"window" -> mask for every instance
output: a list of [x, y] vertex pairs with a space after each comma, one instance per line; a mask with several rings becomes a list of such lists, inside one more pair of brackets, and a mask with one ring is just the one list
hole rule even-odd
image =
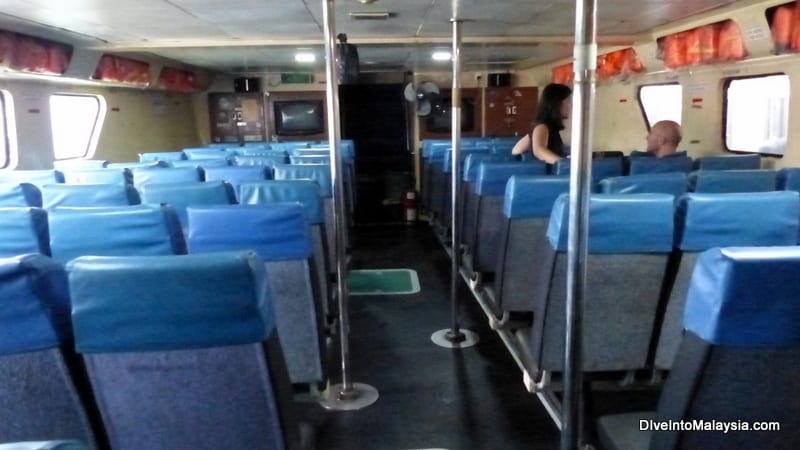
[[16, 161], [16, 140], [13, 101], [10, 93], [4, 90], [0, 90], [0, 169], [13, 169]]
[[639, 90], [639, 102], [649, 129], [654, 124], [662, 120], [671, 120], [680, 124], [682, 115], [682, 86], [679, 84], [662, 84], [660, 85], [653, 85], [641, 86]]
[[786, 147], [788, 124], [789, 98], [790, 88], [788, 76], [783, 74], [747, 78], [731, 79], [727, 81], [724, 94], [725, 110], [725, 143], [728, 150], [779, 155], [783, 155]]
[[94, 153], [106, 110], [105, 102], [102, 96], [87, 95], [57, 94], [50, 97], [50, 109], [54, 154], [56, 160], [83, 158], [91, 158]]

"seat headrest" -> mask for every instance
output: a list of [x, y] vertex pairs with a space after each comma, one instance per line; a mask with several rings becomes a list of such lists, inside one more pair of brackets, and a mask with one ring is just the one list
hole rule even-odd
[[277, 165], [288, 163], [288, 157], [285, 155], [280, 155], [266, 156], [260, 155], [262, 156], [235, 156], [233, 161], [235, 166], [259, 166], [272, 168]]
[[225, 252], [210, 254], [169, 256], [103, 257], [81, 257], [67, 264], [76, 348], [80, 353], [102, 353], [159, 351], [237, 345], [265, 341], [274, 328], [274, 320], [263, 261], [253, 252]]
[[181, 160], [172, 161], [168, 162], [168, 167], [173, 168], [194, 168], [199, 170], [211, 167], [225, 167], [230, 165], [230, 161], [225, 158], [205, 158], [203, 159]]
[[800, 345], [800, 282], [800, 246], [781, 247], [747, 247], [713, 248], [702, 253], [696, 263], [689, 288], [684, 313], [684, 327], [706, 341], [719, 345], [742, 347], [784, 347]]
[[2, 207], [0, 211], [0, 250], [0, 257], [9, 257], [22, 254], [39, 253], [46, 255], [51, 255], [49, 239], [48, 217], [46, 212], [41, 208], [29, 207]]
[[251, 148], [244, 147], [233, 150], [236, 154], [235, 156], [242, 156], [265, 157], [269, 157], [280, 158], [282, 162], [286, 161], [287, 154], [284, 150], [280, 150], [259, 148]]
[[777, 180], [777, 189], [783, 190], [787, 190], [800, 191], [800, 168], [785, 168], [778, 171]]
[[[459, 150], [459, 161], [461, 165], [460, 167], [463, 168], [463, 164], [468, 155], [473, 154], [490, 154], [490, 149], [488, 146], [474, 147], [465, 147], [462, 142], [462, 146]], [[443, 173], [451, 173], [452, 167], [452, 151], [449, 147], [443, 157], [442, 163]]]
[[462, 181], [466, 181], [468, 182], [477, 180], [478, 169], [481, 162], [508, 162], [512, 159], [508, 156], [493, 154], [473, 153], [466, 156], [464, 163], [464, 168], [462, 174]]
[[226, 152], [221, 148], [186, 148], [181, 151], [185, 155], [185, 159], [193, 160], [196, 159], [213, 159], [224, 158], [228, 156], [227, 152]]
[[233, 185], [238, 185], [244, 182], [255, 182], [267, 180], [271, 175], [271, 171], [265, 167], [261, 166], [227, 166], [223, 167], [213, 167], [203, 168], [205, 181], [226, 181]]
[[120, 184], [96, 184], [78, 185], [57, 184], [42, 186], [43, 207], [47, 210], [58, 206], [79, 207], [92, 207], [133, 205], [141, 203], [137, 190], [130, 185]]
[[422, 144], [422, 158], [426, 159], [431, 157], [434, 153], [438, 153], [439, 155], [443, 155], [444, 151], [452, 145], [452, 140], [424, 140]]
[[695, 160], [695, 168], [699, 170], [753, 170], [760, 169], [760, 156], [756, 154], [750, 155], [719, 155], [702, 157]]
[[183, 152], [144, 152], [139, 154], [139, 162], [171, 161], [182, 160], [186, 158]]
[[[672, 249], [674, 197], [666, 194], [595, 194], [590, 197], [589, 218], [589, 230], [588, 249], [590, 253], [669, 253]], [[568, 194], [563, 194], [555, 201], [548, 226], [547, 237], [551, 246], [558, 251], [567, 251], [569, 199]]]
[[159, 255], [186, 254], [185, 242], [176, 213], [171, 208], [154, 205], [136, 205], [134, 206], [79, 208], [58, 207], [49, 212], [50, 230], [50, 243], [53, 253], [53, 258], [64, 264], [74, 258], [88, 255], [105, 256]]
[[108, 163], [106, 166], [107, 169], [123, 169], [146, 168], [169, 168], [169, 161], [158, 161], [148, 162], [128, 162]]
[[305, 210], [307, 220], [309, 224], [322, 224], [324, 220], [324, 210], [321, 197], [319, 184], [310, 180], [270, 180], [272, 181], [243, 183], [240, 187], [240, 204], [262, 204], [275, 203], [298, 202], [302, 204]]
[[3, 337], [0, 341], [0, 355], [21, 353], [57, 347], [70, 341], [72, 334], [70, 322], [70, 299], [68, 293], [66, 274], [62, 266], [46, 256], [38, 254], [29, 254], [0, 259], [0, 327]]
[[[308, 148], [294, 148], [289, 150], [290, 155], [301, 156], [307, 155], [310, 156], [318, 156], [329, 155], [330, 150], [330, 146], [327, 142], [323, 144], [313, 144]], [[349, 163], [353, 162], [355, 158], [353, 141], [342, 141], [339, 149], [342, 161]]]
[[569, 176], [527, 176], [513, 175], [506, 184], [503, 213], [506, 218], [544, 218], [549, 217], [556, 199], [562, 194], [569, 191]]
[[[592, 180], [595, 184], [604, 178], [621, 176], [623, 173], [623, 159], [616, 157], [592, 158]], [[569, 175], [571, 166], [571, 159], [561, 159], [554, 165], [554, 175]]]
[[267, 205], [234, 205], [207, 207], [188, 207], [188, 229], [187, 244], [190, 253], [201, 253], [253, 249], [266, 261], [298, 260], [307, 259], [312, 255], [312, 244], [303, 206], [298, 203], [275, 203]]
[[37, 186], [29, 183], [0, 183], [0, 207], [42, 207], [42, 198], [40, 190]]
[[666, 173], [654, 173], [605, 178], [599, 184], [601, 193], [610, 194], [655, 193], [661, 193], [673, 195], [677, 197], [686, 192], [687, 188], [687, 177], [685, 173], [681, 172], [668, 172]]
[[692, 171], [693, 167], [693, 160], [686, 156], [672, 156], [663, 158], [647, 157], [633, 157], [628, 159], [629, 168], [628, 173], [632, 175], [647, 173], [682, 172], [687, 173]]
[[769, 170], [713, 170], [711, 171], [700, 171], [692, 172], [689, 176], [689, 190], [694, 192], [709, 193], [761, 192], [774, 191], [776, 187], [777, 172]]
[[66, 184], [133, 184], [133, 176], [131, 171], [127, 169], [113, 168], [103, 168], [99, 169], [69, 169], [62, 170], [62, 176]]
[[483, 162], [479, 164], [477, 179], [474, 186], [475, 193], [482, 196], [498, 196], [503, 195], [506, 189], [506, 185], [510, 177], [516, 175], [524, 175], [533, 176], [546, 174], [546, 165], [524, 162]]
[[184, 227], [186, 216], [185, 210], [187, 206], [194, 205], [229, 204], [236, 204], [235, 192], [229, 183], [222, 181], [210, 181], [208, 182], [191, 182], [156, 184], [149, 184], [142, 186], [140, 190], [142, 203], [155, 204], [169, 204], [174, 208]]
[[279, 180], [291, 180], [308, 179], [316, 181], [320, 187], [320, 193], [323, 198], [327, 198], [332, 197], [332, 182], [330, 165], [276, 165], [274, 168], [274, 179]]
[[679, 198], [677, 203], [676, 220], [675, 247], [685, 251], [700, 251], [715, 247], [738, 246], [765, 246], [788, 245], [797, 243], [800, 214], [800, 194], [793, 191], [765, 192], [721, 194], [710, 194], [688, 193]]
[[194, 167], [180, 167], [176, 168], [162, 167], [132, 167], [134, 185], [138, 187], [149, 184], [180, 183], [197, 182], [201, 181], [200, 173], [198, 169]]

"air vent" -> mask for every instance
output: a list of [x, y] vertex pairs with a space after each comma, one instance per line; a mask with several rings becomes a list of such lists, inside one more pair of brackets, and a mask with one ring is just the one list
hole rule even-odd
[[391, 12], [384, 12], [350, 12], [349, 15], [352, 20], [386, 20], [394, 16], [395, 14]]

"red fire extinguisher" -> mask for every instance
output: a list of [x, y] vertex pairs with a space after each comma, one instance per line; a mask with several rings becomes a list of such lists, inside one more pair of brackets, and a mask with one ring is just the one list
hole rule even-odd
[[412, 190], [408, 190], [404, 192], [403, 199], [404, 213], [405, 223], [410, 225], [417, 221], [417, 204], [416, 191]]

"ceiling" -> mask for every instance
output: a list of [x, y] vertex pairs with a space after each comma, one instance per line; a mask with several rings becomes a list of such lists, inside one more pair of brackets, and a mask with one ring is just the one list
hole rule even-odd
[[[40, 31], [45, 26], [47, 34], [78, 45], [116, 53], [149, 53], [192, 65], [225, 72], [254, 74], [271, 72], [323, 70], [324, 61], [322, 0], [3, 0], [0, 4], [0, 28], [19, 30], [22, 26]], [[358, 45], [362, 71], [428, 70], [449, 67], [449, 62], [435, 63], [430, 56], [434, 50], [451, 48], [452, 16], [463, 20], [461, 27], [463, 36], [462, 61], [466, 70], [501, 70], [534, 65], [567, 57], [572, 53], [575, 13], [575, 0], [379, 0], [367, 5], [355, 0], [335, 0], [334, 5], [336, 30], [347, 34], [350, 42]], [[621, 44], [632, 43], [633, 36], [673, 21], [729, 4], [735, 0], [605, 0], [599, 2], [598, 31], [600, 43]], [[389, 12], [391, 17], [386, 20], [354, 20], [349, 15], [355, 12]], [[294, 62], [294, 55], [301, 48], [316, 54], [316, 62], [303, 64]]]

